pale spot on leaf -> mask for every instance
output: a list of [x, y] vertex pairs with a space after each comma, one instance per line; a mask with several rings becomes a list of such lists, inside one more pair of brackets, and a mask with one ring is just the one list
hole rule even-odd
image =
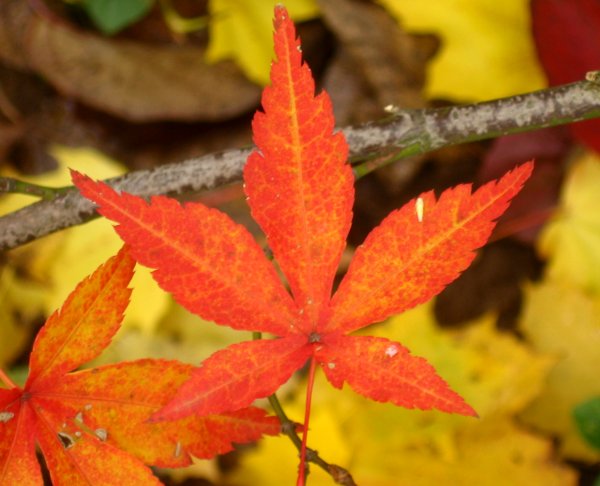
[[419, 197], [416, 199], [415, 206], [418, 221], [421, 222], [423, 221], [423, 219], [424, 203], [423, 198]]
[[99, 428], [95, 430], [94, 433], [99, 440], [102, 441], [106, 441], [108, 436], [108, 433], [106, 429], [102, 428]]
[[392, 357], [393, 357], [398, 353], [398, 349], [396, 345], [392, 344], [393, 345], [388, 346], [385, 351], [385, 355], [391, 358]]
[[182, 450], [182, 445], [180, 441], [178, 441], [175, 446], [174, 455], [175, 458], [177, 458], [181, 456]]
[[0, 422], [6, 423], [12, 419], [14, 417], [14, 413], [10, 412], [0, 412]]

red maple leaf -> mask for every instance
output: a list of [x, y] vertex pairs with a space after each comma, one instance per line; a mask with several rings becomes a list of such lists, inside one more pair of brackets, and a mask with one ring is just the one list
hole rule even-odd
[[475, 411], [439, 377], [425, 359], [413, 356], [403, 345], [382, 338], [348, 335], [357, 330], [431, 299], [460, 274], [474, 260], [474, 250], [485, 244], [497, 220], [533, 170], [530, 162], [473, 192], [468, 184], [445, 191], [438, 199], [429, 191], [389, 215], [358, 249], [349, 269], [332, 299], [332, 285], [351, 222], [354, 192], [352, 170], [346, 162], [347, 146], [342, 133], [335, 133], [330, 99], [324, 92], [315, 97], [310, 69], [303, 64], [293, 25], [283, 7], [275, 7], [275, 47], [277, 58], [271, 73], [272, 85], [264, 90], [262, 101], [264, 113], [258, 111], [253, 122], [254, 139], [258, 149], [249, 158], [244, 171], [245, 188], [252, 214], [266, 234], [276, 260], [291, 288], [291, 296], [248, 231], [221, 212], [196, 203], [183, 204], [159, 195], [149, 202], [73, 172], [73, 180], [83, 194], [99, 205], [99, 213], [118, 223], [117, 232], [132, 248], [133, 258], [154, 270], [155, 280], [187, 309], [205, 318], [234, 328], [274, 334], [278, 338], [240, 343], [215, 353], [198, 368], [166, 407], [152, 417], [157, 420], [220, 412], [249, 405], [254, 399], [270, 395], [310, 358], [312, 372], [318, 362], [331, 383], [339, 389], [346, 381], [354, 390], [370, 398], [407, 407], [475, 415]]
[[257, 439], [264, 433], [275, 434], [279, 432], [279, 423], [275, 417], [266, 417], [264, 411], [254, 408], [200, 418], [195, 416], [171, 422], [148, 423], [147, 419], [170, 399], [176, 389], [191, 376], [193, 367], [176, 361], [146, 359], [68, 373], [99, 354], [108, 344], [120, 325], [123, 313], [129, 301], [130, 291], [127, 286], [133, 274], [134, 261], [124, 249], [98, 269], [92, 276], [81, 282], [62, 307], [50, 317], [36, 338], [30, 360], [30, 373], [23, 389], [15, 386], [1, 373], [11, 388], [0, 390], [0, 485], [42, 485], [43, 481], [35, 450], [36, 441], [40, 446], [54, 484], [120, 485], [127, 484], [161, 484], [144, 463], [165, 467], [179, 467], [191, 464], [190, 454], [207, 458], [232, 449], [231, 441], [244, 442]]

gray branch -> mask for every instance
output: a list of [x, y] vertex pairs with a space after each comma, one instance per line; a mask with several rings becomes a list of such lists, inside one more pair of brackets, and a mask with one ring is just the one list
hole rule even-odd
[[[356, 127], [349, 127], [342, 129], [349, 143], [351, 160], [355, 162], [363, 161], [377, 155], [393, 154], [398, 158], [424, 153], [447, 146], [600, 117], [600, 84], [591, 76], [591, 81], [583, 81], [522, 95], [486, 102], [460, 106], [418, 110], [395, 110], [388, 118]], [[198, 192], [241, 179], [244, 163], [252, 148], [230, 150], [163, 166], [150, 170], [137, 171], [106, 181], [114, 187], [145, 197], [158, 194], [178, 195], [187, 192]], [[73, 189], [61, 194], [51, 200], [43, 200], [0, 218], [0, 249], [6, 250], [63, 229], [86, 222], [95, 216], [94, 206]]]

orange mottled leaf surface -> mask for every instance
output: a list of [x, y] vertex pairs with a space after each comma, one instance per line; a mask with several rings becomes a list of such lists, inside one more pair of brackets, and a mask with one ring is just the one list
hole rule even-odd
[[429, 300], [442, 290], [470, 265], [475, 256], [475, 251], [486, 243], [494, 227], [494, 222], [508, 207], [510, 201], [519, 191], [531, 172], [531, 165], [525, 165], [505, 175], [500, 181], [488, 183], [472, 194], [470, 185], [466, 184], [445, 191], [437, 201], [432, 191], [425, 193], [388, 215], [381, 224], [370, 233], [364, 243], [357, 250], [346, 275], [332, 300], [332, 318], [324, 329], [350, 332], [404, 311]]
[[236, 223], [223, 213], [196, 203], [179, 204], [176, 200], [162, 196], [154, 197], [147, 204], [143, 199], [125, 193], [119, 194], [106, 185], [97, 186], [84, 176], [74, 173], [74, 180], [85, 196], [102, 201], [102, 215], [120, 223], [117, 230], [122, 239], [131, 243], [131, 253], [137, 261], [155, 270], [153, 275], [161, 287], [172, 294], [180, 304], [207, 319], [239, 329], [251, 329], [278, 334], [285, 331], [294, 318], [294, 304], [278, 280], [276, 272], [246, 228]]
[[30, 358], [30, 374], [23, 388], [0, 389], [0, 485], [42, 485], [43, 481], [36, 456], [36, 443], [40, 447], [54, 484], [120, 485], [127, 484], [161, 484], [146, 464], [164, 467], [179, 467], [191, 464], [191, 456], [208, 457], [231, 450], [233, 442], [246, 442], [254, 440], [266, 433], [275, 434], [279, 432], [279, 422], [261, 410], [249, 408], [220, 415], [193, 416], [171, 422], [149, 423], [148, 418], [165, 405], [179, 387], [190, 379], [194, 367], [175, 361], [147, 359], [73, 372], [75, 368], [98, 355], [118, 330], [130, 295], [128, 285], [133, 274], [134, 261], [125, 248], [81, 282], [62, 307], [50, 317], [36, 338]]
[[153, 416], [156, 421], [162, 418], [178, 418], [192, 413], [203, 414], [214, 413], [222, 408], [221, 403], [250, 403], [257, 396], [266, 396], [283, 383], [299, 368], [300, 368], [312, 354], [312, 350], [302, 335], [291, 335], [291, 336], [275, 340], [261, 340], [236, 344], [215, 353], [203, 362], [202, 366], [195, 370], [190, 380], [183, 385], [169, 405]]
[[351, 336], [340, 334], [330, 334], [324, 338], [322, 347], [317, 351], [316, 356], [331, 384], [340, 389], [346, 381], [356, 392], [382, 402], [390, 402], [407, 408], [436, 409], [452, 413], [473, 414], [471, 407], [464, 402], [460, 403], [455, 394], [435, 372], [433, 368], [424, 358], [412, 356], [407, 348], [398, 343], [382, 338], [367, 336]]
[[277, 60], [273, 65], [271, 73], [272, 85], [265, 88], [262, 97], [263, 112], [257, 112], [253, 121], [254, 140], [258, 149], [251, 154], [244, 169], [245, 188], [252, 214], [264, 231], [277, 262], [285, 274], [298, 307], [304, 311], [302, 325], [303, 331], [310, 331], [327, 307], [334, 278], [350, 227], [354, 194], [351, 168], [346, 162], [348, 149], [342, 133], [333, 133], [334, 123], [331, 102], [325, 91], [315, 97], [314, 83], [309, 69], [302, 62], [299, 40], [295, 36], [293, 24], [280, 18], [277, 22], [275, 49]]
[[[276, 279], [274, 269], [243, 230], [232, 231], [234, 223], [201, 205], [183, 205], [160, 197], [149, 202], [128, 194], [118, 194], [106, 185], [74, 172], [73, 179], [83, 194], [96, 203], [101, 214], [118, 223], [117, 230], [139, 262], [154, 269], [158, 282], [190, 310], [218, 323], [253, 331], [267, 331], [277, 336], [273, 341], [241, 343], [218, 352], [205, 361], [167, 406], [153, 416], [153, 420], [174, 419], [198, 413], [216, 413], [247, 406], [256, 398], [268, 396], [309, 359], [317, 359], [334, 387], [347, 382], [354, 390], [370, 398], [412, 408], [435, 409], [468, 415], [477, 415], [425, 360], [410, 355], [400, 344], [367, 337], [346, 336], [352, 332], [433, 297], [460, 274], [474, 258], [474, 251], [485, 243], [495, 223], [531, 173], [534, 164], [527, 163], [473, 193], [467, 184], [443, 192], [438, 199], [430, 191], [389, 216], [357, 251], [349, 271], [332, 300], [332, 283], [348, 234], [354, 195], [345, 139], [334, 131], [331, 103], [326, 92], [316, 95], [310, 69], [303, 63], [293, 24], [284, 7], [275, 7], [275, 48], [277, 58], [271, 69], [272, 84], [263, 92], [263, 111], [256, 114], [253, 127], [257, 148], [250, 156], [244, 172], [245, 188], [252, 214], [263, 229], [290, 289]], [[205, 268], [227, 275], [204, 278]], [[196, 212], [207, 216], [205, 221], [191, 216]]]

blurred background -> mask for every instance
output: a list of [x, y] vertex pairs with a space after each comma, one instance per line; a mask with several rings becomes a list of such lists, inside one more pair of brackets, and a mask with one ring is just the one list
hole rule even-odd
[[[350, 470], [359, 485], [600, 485], [600, 158], [600, 125], [593, 121], [441, 149], [382, 167], [357, 182], [354, 222], [344, 260], [385, 215], [422, 191], [443, 189], [462, 182], [482, 183], [533, 157], [536, 171], [470, 269], [432, 302], [369, 329], [369, 333], [398, 340], [434, 364], [441, 375], [480, 413], [480, 420], [405, 409], [369, 402], [349, 390], [335, 391], [319, 376], [315, 387], [309, 444], [325, 458]], [[270, 76], [273, 0], [0, 0], [0, 174], [55, 187], [69, 185], [68, 167], [101, 179], [251, 144], [251, 119]], [[292, 0], [284, 2], [297, 24], [304, 55], [320, 88], [330, 92], [338, 127], [389, 117], [385, 107], [424, 108], [489, 100], [583, 79], [587, 71], [600, 69], [600, 0], [428, 0]], [[81, 280], [119, 248], [120, 241], [107, 221], [96, 220], [0, 254], [0, 366], [18, 381], [24, 379], [31, 344], [39, 327]], [[216, 350], [249, 336], [202, 320], [175, 305], [154, 283], [147, 270], [138, 267], [132, 303], [117, 339], [93, 365], [152, 356], [174, 358], [197, 364]], [[181, 471], [156, 471], [166, 484], [217, 485], [294, 484], [298, 455], [286, 437], [275, 437]], [[263, 246], [264, 238], [249, 216], [240, 182], [186, 197], [220, 208], [251, 228]], [[287, 384], [280, 397], [291, 418], [301, 422], [304, 404], [303, 375], [297, 375]], [[0, 197], [0, 216], [35, 201], [32, 197], [4, 195]], [[313, 465], [309, 485], [333, 485], [333, 480]]]

